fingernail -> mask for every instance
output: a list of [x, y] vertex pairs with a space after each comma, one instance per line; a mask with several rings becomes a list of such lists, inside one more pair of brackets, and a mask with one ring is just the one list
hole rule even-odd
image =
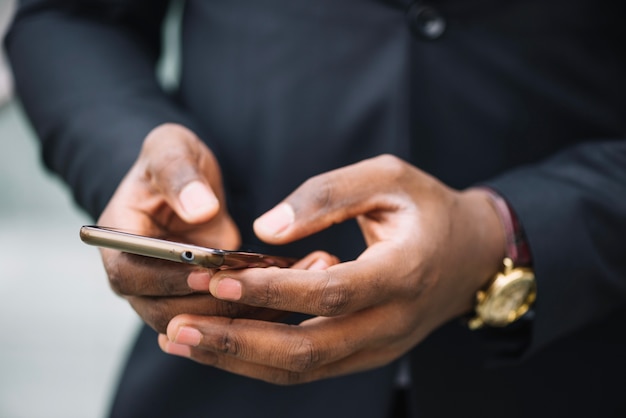
[[195, 346], [199, 345], [202, 339], [202, 334], [196, 329], [188, 327], [181, 327], [178, 331], [175, 337], [173, 342], [180, 345], [181, 344], [185, 346]]
[[329, 265], [326, 261], [322, 259], [317, 259], [313, 264], [309, 266], [307, 270], [326, 270], [329, 266]]
[[214, 292], [213, 292], [215, 296], [221, 299], [229, 300], [233, 301], [237, 301], [241, 298], [242, 294], [242, 287], [240, 282], [229, 278], [224, 278], [219, 280], [215, 286]]
[[191, 356], [191, 349], [189, 346], [168, 342], [165, 347], [165, 351], [169, 354], [187, 358]]
[[254, 226], [257, 231], [265, 235], [273, 236], [277, 236], [288, 228], [295, 220], [295, 216], [292, 206], [286, 203], [281, 203], [269, 211], [264, 214], [256, 220]]
[[209, 290], [210, 281], [212, 276], [208, 271], [194, 271], [189, 274], [187, 279], [187, 283], [190, 288], [194, 290], [205, 291]]
[[210, 191], [207, 186], [199, 181], [192, 181], [182, 189], [179, 195], [179, 199], [184, 210], [191, 216], [197, 216], [204, 215], [208, 212], [212, 212], [218, 203], [217, 199]]

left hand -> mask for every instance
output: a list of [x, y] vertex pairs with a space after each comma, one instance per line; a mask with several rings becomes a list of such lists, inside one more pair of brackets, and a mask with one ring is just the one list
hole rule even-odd
[[255, 231], [262, 240], [275, 244], [283, 244], [299, 239], [346, 220], [356, 217], [369, 247], [355, 260], [333, 265], [318, 265], [312, 269], [253, 269], [219, 272], [212, 277], [208, 290], [217, 298], [272, 309], [305, 313], [315, 316], [296, 326], [249, 319], [236, 319], [182, 314], [176, 317], [168, 324], [167, 335], [159, 335], [159, 344], [164, 351], [239, 374], [280, 384], [294, 384], [371, 369], [389, 363], [411, 349], [442, 324], [471, 310], [475, 294], [498, 270], [504, 255], [504, 231], [486, 192], [476, 189], [457, 191], [394, 156], [381, 156], [317, 176], [307, 181], [286, 199], [255, 222]]

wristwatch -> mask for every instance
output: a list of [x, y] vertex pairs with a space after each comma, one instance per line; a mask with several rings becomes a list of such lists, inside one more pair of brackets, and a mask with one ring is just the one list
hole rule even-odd
[[497, 274], [486, 289], [478, 291], [476, 295], [475, 315], [468, 322], [469, 328], [473, 330], [486, 326], [497, 327], [504, 327], [514, 322], [524, 315], [529, 310], [536, 298], [536, 290], [535, 277], [532, 269], [523, 267], [514, 267], [512, 260], [508, 257], [503, 260], [504, 271]]
[[468, 322], [468, 327], [474, 331], [485, 326], [494, 327], [504, 327], [516, 321], [529, 311], [535, 301], [537, 292], [534, 272], [531, 267], [530, 252], [522, 228], [512, 210], [504, 199], [498, 194], [489, 190], [495, 207], [504, 226], [507, 244], [507, 255], [503, 261], [504, 266], [503, 271], [497, 273], [486, 288], [478, 291], [476, 295], [474, 313]]

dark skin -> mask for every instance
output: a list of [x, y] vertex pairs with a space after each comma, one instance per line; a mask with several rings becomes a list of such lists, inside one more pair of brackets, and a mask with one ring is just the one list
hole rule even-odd
[[[504, 256], [504, 231], [487, 192], [478, 189], [454, 190], [415, 167], [388, 154], [313, 177], [253, 224], [256, 235], [272, 245], [289, 243], [349, 219], [357, 219], [368, 247], [356, 260], [339, 263], [335, 257], [321, 251], [309, 255], [289, 269], [260, 268], [214, 272], [189, 270], [174, 264], [166, 268], [112, 251], [103, 251], [103, 259], [114, 290], [125, 296], [143, 319], [161, 333], [158, 341], [163, 351], [235, 373], [279, 384], [295, 384], [366, 370], [387, 364], [411, 349], [441, 325], [472, 310], [474, 294], [498, 271]], [[219, 167], [209, 150], [189, 131], [177, 125], [163, 125], [151, 133], [146, 140], [143, 151], [101, 217], [99, 224], [130, 229], [148, 234], [173, 236], [198, 244], [235, 249], [240, 237], [224, 206]], [[307, 313], [314, 317], [294, 326], [272, 321], [287, 312]]]
[[[191, 132], [180, 125], [161, 125], [147, 136], [138, 159], [120, 185], [99, 219], [97, 224], [128, 230], [143, 235], [174, 239], [184, 242], [224, 249], [236, 249], [240, 243], [239, 231], [227, 212], [223, 199], [220, 169], [211, 151]], [[236, 317], [246, 317], [269, 320], [281, 319], [287, 314], [276, 310], [259, 308], [216, 299], [206, 291], [192, 289], [207, 286], [213, 271], [171, 262], [132, 255], [109, 249], [102, 249], [101, 254], [112, 289], [127, 300], [143, 320], [156, 331], [165, 332], [168, 323], [175, 316], [182, 313]], [[336, 258], [326, 253], [316, 252], [299, 261], [293, 268], [315, 268], [314, 263], [319, 260], [329, 264], [338, 262]]]

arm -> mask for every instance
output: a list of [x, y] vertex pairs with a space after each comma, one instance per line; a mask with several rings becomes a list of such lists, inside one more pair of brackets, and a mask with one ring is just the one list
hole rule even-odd
[[617, 140], [584, 144], [568, 150], [543, 163], [513, 171], [488, 183], [508, 200], [523, 226], [532, 254], [533, 265], [538, 283], [538, 294], [529, 349], [529, 353], [563, 336], [582, 328], [611, 314], [626, 304], [626, 247], [623, 242], [626, 231], [626, 140]]
[[149, 1], [96, 1], [22, 0], [6, 41], [7, 50], [15, 76], [18, 94], [42, 144], [44, 161], [49, 168], [60, 175], [70, 186], [78, 203], [94, 218], [98, 216], [139, 153], [142, 141], [153, 128], [165, 122], [178, 122], [197, 132], [197, 128], [192, 121], [161, 88], [156, 77], [155, 67], [160, 55], [161, 26], [168, 2], [163, 0]]
[[[71, 188], [79, 204], [103, 225], [220, 248], [236, 248], [239, 243], [239, 231], [226, 210], [219, 164], [212, 151], [197, 135], [198, 129], [194, 122], [161, 88], [155, 74], [161, 44], [161, 24], [167, 5], [166, 1], [102, 1], [24, 0], [6, 41], [22, 103], [42, 142], [44, 159], [49, 168], [61, 175]], [[162, 332], [171, 318], [182, 311], [200, 314], [275, 318], [279, 313], [238, 306], [217, 300], [205, 292], [194, 292], [187, 283], [206, 282], [211, 272], [174, 263], [163, 263], [114, 251], [102, 250], [102, 257], [112, 289], [127, 300], [147, 324]]]
[[[255, 223], [255, 231], [262, 239], [277, 244], [293, 241], [345, 220], [356, 217], [369, 246], [356, 260], [332, 266], [321, 272], [288, 270], [276, 272], [254, 269], [238, 272], [218, 272], [206, 287], [217, 298], [259, 306], [309, 313], [317, 316], [294, 327], [251, 320], [182, 315], [173, 319], [159, 342], [164, 351], [249, 376], [284, 384], [298, 383], [367, 369], [387, 364], [415, 346], [440, 326], [471, 310], [473, 296], [495, 272], [505, 252], [504, 232], [484, 190], [454, 191], [414, 167], [389, 157], [379, 157], [319, 176], [308, 181]], [[604, 317], [624, 306], [626, 299], [626, 259], [621, 239], [626, 233], [626, 143], [617, 141], [577, 147], [541, 164], [509, 173], [488, 184], [509, 199], [527, 233], [539, 284], [531, 351]]]
[[276, 244], [287, 243], [315, 233], [349, 219], [357, 218], [368, 247], [357, 259], [319, 270], [270, 269], [251, 269], [215, 273], [205, 288], [217, 298], [257, 306], [272, 306], [276, 309], [315, 315], [296, 327], [252, 320], [180, 315], [170, 322], [166, 336], [159, 337], [164, 351], [245, 375], [283, 384], [300, 383], [369, 369], [387, 364], [408, 351], [441, 325], [471, 310], [474, 293], [497, 271], [504, 256], [504, 233], [488, 193], [483, 190], [455, 191], [420, 170], [393, 156], [380, 156], [313, 177], [305, 182], [282, 202], [255, 222], [255, 231], [261, 239]]

